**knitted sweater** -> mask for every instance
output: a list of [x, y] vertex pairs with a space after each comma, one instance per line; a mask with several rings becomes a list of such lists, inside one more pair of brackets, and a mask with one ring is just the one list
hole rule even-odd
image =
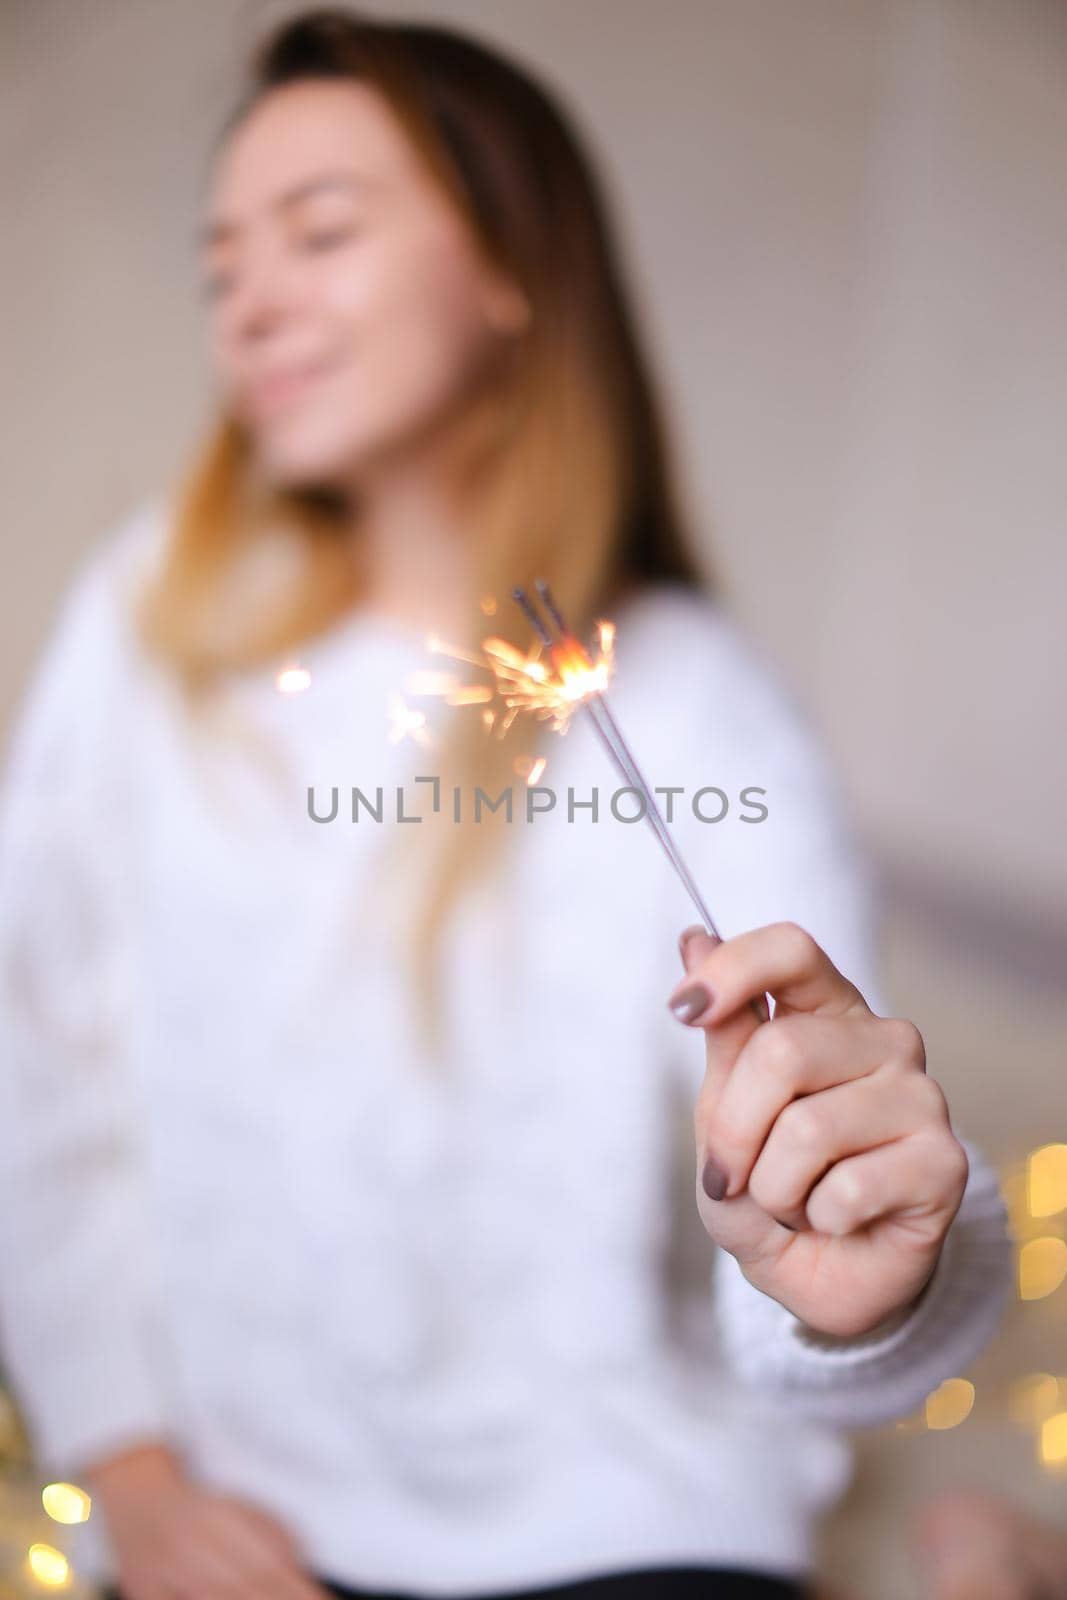
[[[310, 686], [280, 694], [275, 668], [233, 673], [211, 704], [191, 713], [165, 671], [143, 657], [130, 622], [134, 596], [169, 532], [163, 499], [142, 505], [96, 545], [75, 577], [22, 707], [6, 766], [0, 822], [0, 1360], [21, 1402], [43, 1470], [66, 1478], [137, 1439], [168, 1438], [202, 1481], [265, 1505], [301, 1539], [309, 1568], [338, 1582], [443, 1595], [534, 1585], [640, 1565], [680, 1562], [803, 1574], [815, 1519], [849, 1480], [848, 1430], [904, 1415], [977, 1356], [995, 1328], [1010, 1278], [1010, 1238], [994, 1175], [972, 1144], [968, 1187], [928, 1290], [904, 1322], [873, 1339], [819, 1340], [710, 1243], [695, 1212], [692, 1107], [703, 1074], [703, 1039], [670, 1016], [664, 1000], [681, 973], [675, 938], [694, 910], [608, 761], [586, 717], [541, 740], [549, 760], [533, 803], [517, 778], [514, 820], [497, 874], [461, 900], [444, 943], [444, 986], [453, 1033], [444, 1068], [420, 1058], [400, 948], [374, 869], [405, 815], [448, 827], [454, 796], [413, 780], [435, 773], [433, 749], [391, 736], [390, 696], [425, 705], [431, 730], [479, 712], [411, 699], [410, 672], [442, 665], [405, 626], [357, 611], [301, 651]], [[650, 784], [673, 789], [673, 831], [725, 936], [786, 917], [804, 925], [879, 1011], [870, 890], [822, 759], [790, 699], [711, 600], [665, 583], [632, 597], [620, 611], [612, 705]], [[101, 1577], [114, 1568], [105, 1528], [95, 1516], [69, 1539], [75, 1563]]]

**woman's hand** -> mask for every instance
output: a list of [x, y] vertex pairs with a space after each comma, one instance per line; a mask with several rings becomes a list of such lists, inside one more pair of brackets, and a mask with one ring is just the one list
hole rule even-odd
[[269, 1514], [238, 1498], [208, 1491], [189, 1480], [175, 1455], [164, 1446], [147, 1445], [110, 1459], [84, 1475], [94, 1497], [101, 1506], [118, 1566], [117, 1585], [122, 1600], [276, 1600], [327, 1600], [327, 1592], [305, 1574], [293, 1539]]
[[[878, 1018], [810, 936], [792, 923], [765, 927], [721, 943], [701, 928], [687, 929], [679, 942], [687, 975], [668, 1001], [678, 1019], [705, 1031], [708, 1068], [695, 1108], [698, 1209], [710, 1237], [736, 1257], [746, 1278], [815, 1330], [840, 1337], [860, 1335], [905, 1312], [930, 1280], [969, 1174], [966, 1152], [952, 1131], [944, 1093], [926, 1073], [922, 1037], [910, 1022]], [[769, 992], [776, 1001], [774, 1020], [760, 1023], [750, 1002]]]

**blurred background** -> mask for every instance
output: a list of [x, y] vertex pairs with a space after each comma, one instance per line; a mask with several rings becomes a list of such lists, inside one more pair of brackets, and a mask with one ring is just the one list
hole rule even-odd
[[[958, 1125], [1000, 1169], [1019, 1245], [1018, 1300], [981, 1363], [942, 1386], [915, 1418], [857, 1435], [857, 1479], [824, 1531], [821, 1568], [829, 1585], [876, 1600], [902, 1600], [914, 1592], [902, 1536], [913, 1507], [950, 1484], [990, 1486], [1067, 1527], [1067, 731], [1064, 715], [1067, 467], [1067, 5], [1054, 0], [427, 0], [416, 8], [379, 0], [373, 12], [455, 20], [514, 50], [561, 90], [600, 160], [673, 419], [701, 553], [740, 618], [794, 686], [833, 753], [886, 894], [886, 975], [894, 1009], [917, 1020]], [[76, 562], [91, 543], [177, 475], [207, 413], [192, 242], [209, 144], [230, 105], [251, 40], [298, 5], [246, 0], [5, 0], [0, 13], [6, 370], [2, 420], [9, 499], [0, 639], [0, 718], [10, 718]], [[0, 1393], [0, 1597], [78, 1583], [63, 1563], [66, 1529], [86, 1508], [69, 1492], [40, 1493], [11, 1398]]]

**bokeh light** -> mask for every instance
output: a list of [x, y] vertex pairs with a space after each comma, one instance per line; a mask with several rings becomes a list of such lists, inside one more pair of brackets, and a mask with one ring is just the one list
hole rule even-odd
[[1067, 1209], [1067, 1144], [1052, 1143], [1035, 1149], [1029, 1156], [1027, 1166], [1027, 1188], [1029, 1212], [1035, 1218], [1045, 1218]]
[[70, 1564], [62, 1552], [49, 1545], [42, 1543], [32, 1544], [27, 1554], [27, 1565], [32, 1576], [37, 1583], [49, 1589], [57, 1589], [65, 1587], [69, 1584], [71, 1576]]
[[1041, 1299], [1053, 1293], [1067, 1277], [1067, 1243], [1055, 1236], [1044, 1236], [1026, 1242], [1020, 1249], [1018, 1263], [1018, 1290], [1020, 1298], [1025, 1301]]
[[924, 1410], [926, 1426], [932, 1430], [946, 1430], [957, 1426], [965, 1420], [973, 1408], [975, 1397], [974, 1385], [964, 1378], [948, 1378], [927, 1397]]
[[91, 1500], [87, 1492], [76, 1485], [64, 1481], [47, 1484], [42, 1491], [42, 1503], [46, 1512], [53, 1520], [65, 1524], [75, 1524], [87, 1521], [90, 1514]]

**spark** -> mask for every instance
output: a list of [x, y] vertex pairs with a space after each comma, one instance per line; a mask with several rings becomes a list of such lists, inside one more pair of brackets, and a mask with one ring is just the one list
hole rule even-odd
[[[569, 628], [543, 579], [538, 579], [534, 585], [544, 613], [537, 608], [524, 588], [514, 588], [512, 596], [534, 628], [538, 642], [525, 652], [497, 635], [484, 639], [478, 653], [450, 647], [434, 634], [426, 638], [426, 649], [478, 667], [492, 675], [499, 708], [497, 716], [483, 710], [483, 723], [493, 736], [502, 737], [521, 713], [548, 722], [554, 732], [565, 733], [580, 708], [587, 713], [609, 757], [627, 786], [642, 796], [644, 816], [709, 933], [721, 938], [715, 923], [608, 704], [606, 692], [615, 668], [615, 625], [607, 619], [596, 623], [596, 643], [592, 655]], [[760, 1023], [768, 1021], [771, 1007], [763, 995], [750, 1001], [750, 1007]], [[526, 770], [527, 785], [535, 783], [545, 768], [541, 757]]]
[[417, 744], [424, 748], [432, 747], [434, 740], [431, 732], [426, 725], [426, 716], [424, 712], [409, 707], [401, 696], [394, 694], [389, 697], [388, 710], [390, 729], [388, 736], [391, 743], [398, 744], [404, 737], [409, 737]]
[[284, 667], [277, 673], [275, 681], [278, 692], [288, 695], [300, 693], [309, 688], [312, 680], [310, 672], [305, 668], [295, 664]]
[[614, 671], [614, 623], [604, 620], [596, 624], [597, 642], [593, 657], [572, 634], [550, 644], [546, 658], [539, 646], [525, 652], [499, 636], [486, 637], [477, 654], [448, 644], [434, 634], [426, 639], [426, 649], [478, 667], [492, 677], [493, 685], [470, 685], [458, 690], [451, 681], [446, 688], [434, 684], [429, 673], [421, 684], [423, 693], [440, 693], [448, 704], [499, 702], [493, 720], [482, 719], [501, 738], [520, 713], [549, 722], [554, 732], [565, 732], [578, 709], [593, 695], [604, 692]]

